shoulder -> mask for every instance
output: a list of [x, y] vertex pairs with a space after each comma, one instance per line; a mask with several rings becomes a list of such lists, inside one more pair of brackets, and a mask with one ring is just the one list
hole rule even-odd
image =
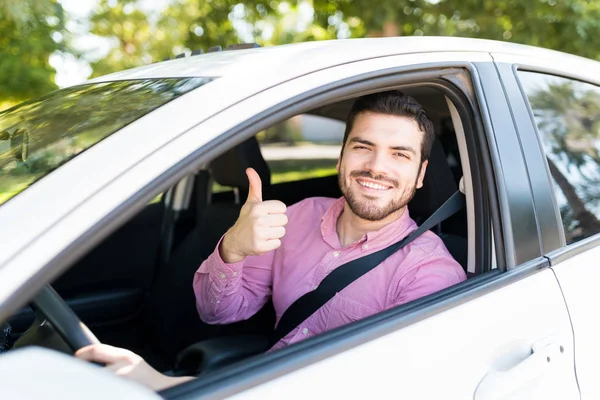
[[466, 279], [466, 275], [461, 265], [455, 260], [447, 249], [440, 237], [429, 230], [409, 244], [408, 252], [412, 261], [407, 267], [404, 274], [406, 281], [422, 280], [424, 279], [433, 282], [438, 281], [441, 286], [448, 286], [460, 282]]
[[466, 274], [462, 267], [450, 254], [439, 237], [432, 232], [428, 231], [409, 245], [407, 250], [410, 261], [406, 268], [402, 268], [401, 272], [393, 282], [389, 289], [389, 293], [392, 305], [399, 305], [442, 290], [466, 280]]

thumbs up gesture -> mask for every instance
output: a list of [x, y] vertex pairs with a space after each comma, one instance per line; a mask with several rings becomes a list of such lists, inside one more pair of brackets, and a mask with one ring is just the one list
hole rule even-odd
[[276, 200], [262, 201], [262, 185], [260, 177], [254, 169], [248, 168], [246, 172], [249, 182], [249, 191], [247, 200], [241, 209], [240, 214], [234, 226], [229, 229], [222, 240], [219, 250], [222, 259], [227, 263], [241, 262], [246, 256], [262, 254], [280, 247], [281, 243], [280, 239], [285, 235], [285, 226], [288, 220], [285, 214], [286, 206], [283, 202]]

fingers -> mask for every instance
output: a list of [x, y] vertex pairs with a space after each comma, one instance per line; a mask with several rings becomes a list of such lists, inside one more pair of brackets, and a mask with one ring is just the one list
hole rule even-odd
[[286, 231], [284, 227], [280, 226], [281, 227], [272, 227], [268, 229], [267, 238], [267, 240], [275, 239], [279, 239], [283, 237], [285, 235]]
[[125, 357], [135, 356], [133, 355], [135, 354], [127, 350], [103, 344], [94, 344], [82, 348], [75, 352], [76, 357], [86, 361], [103, 363], [107, 364], [111, 364], [121, 360]]
[[280, 247], [281, 245], [281, 240], [279, 239], [273, 239], [265, 241], [264, 252], [266, 252], [274, 250]]
[[259, 204], [253, 205], [253, 210], [256, 216], [260, 216], [268, 214], [283, 214], [287, 211], [287, 206], [282, 202], [278, 200], [270, 200], [259, 203]]
[[288, 221], [288, 217], [284, 214], [270, 214], [265, 217], [265, 223], [267, 226], [274, 227], [282, 227], [286, 225]]
[[247, 201], [254, 202], [262, 202], [262, 183], [260, 177], [256, 171], [252, 168], [247, 168], [246, 172], [249, 182], [249, 189]]

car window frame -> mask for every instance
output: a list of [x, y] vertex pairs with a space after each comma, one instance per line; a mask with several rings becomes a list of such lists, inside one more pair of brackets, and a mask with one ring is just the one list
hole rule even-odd
[[[499, 263], [499, 268], [482, 274], [452, 287], [422, 298], [407, 305], [382, 312], [351, 324], [306, 340], [288, 348], [227, 367], [209, 377], [203, 377], [201, 381], [195, 380], [160, 393], [167, 398], [175, 398], [191, 394], [196, 396], [207, 395], [225, 396], [233, 393], [249, 384], [253, 386], [259, 383], [255, 378], [261, 369], [267, 374], [280, 374], [277, 370], [290, 363], [290, 359], [302, 357], [307, 364], [312, 363], [306, 360], [308, 353], [320, 358], [332, 355], [389, 332], [419, 321], [425, 314], [431, 315], [456, 306], [486, 293], [518, 280], [549, 266], [546, 259], [539, 257], [522, 264], [514, 273], [507, 273], [506, 266]], [[494, 218], [483, 218], [488, 221], [494, 220], [498, 223], [499, 215]], [[236, 376], [238, 382], [232, 383], [231, 376]], [[378, 90], [384, 90], [393, 84], [383, 86]], [[472, 100], [462, 99], [463, 104]], [[457, 97], [450, 95], [452, 100], [456, 101]], [[461, 109], [461, 117], [464, 117], [464, 109]], [[249, 121], [247, 125], [254, 125], [254, 121]], [[473, 128], [469, 122], [466, 129]], [[498, 241], [498, 246], [503, 246], [502, 241]], [[492, 244], [487, 251], [491, 254]], [[483, 125], [477, 129], [484, 130]], [[477, 163], [473, 162], [472, 168]]]
[[[538, 174], [537, 178], [543, 181], [543, 185], [537, 185], [532, 188], [538, 199], [546, 198], [552, 202], [552, 210], [545, 207], [535, 207], [538, 220], [552, 221], [551, 229], [545, 231], [545, 236], [541, 240], [547, 243], [550, 235], [553, 245], [544, 247], [544, 256], [549, 259], [550, 265], [554, 265], [600, 245], [600, 232], [586, 238], [570, 244], [566, 243], [564, 228], [557, 201], [553, 182], [549, 167], [545, 159], [545, 154], [536, 122], [527, 95], [520, 82], [519, 71], [548, 75], [589, 84], [600, 88], [600, 78], [589, 73], [587, 67], [572, 62], [569, 66], [569, 70], [558, 68], [543, 61], [523, 56], [515, 57], [495, 57], [507, 65], [498, 70], [504, 81], [512, 81], [518, 86], [518, 92], [514, 92], [510, 100], [512, 107], [524, 107], [527, 112], [527, 118], [521, 118], [520, 122], [521, 126], [526, 127], [527, 132], [534, 135], [536, 141], [524, 145], [524, 150], [527, 154], [527, 161], [538, 160], [530, 167], [534, 169], [543, 170], [545, 174]], [[581, 59], [582, 63], [589, 61]]]

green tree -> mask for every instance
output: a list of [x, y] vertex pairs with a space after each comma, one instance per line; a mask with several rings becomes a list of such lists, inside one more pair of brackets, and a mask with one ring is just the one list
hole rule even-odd
[[65, 19], [62, 7], [56, 0], [37, 0], [31, 1], [1, 0], [0, 8], [0, 101], [16, 102], [45, 93], [56, 88], [54, 81], [55, 71], [49, 62], [50, 55], [56, 51], [65, 50], [68, 39], [68, 34], [64, 25]]
[[121, 70], [127, 69], [156, 61], [155, 57], [160, 56], [161, 49], [156, 47], [156, 34], [153, 30], [147, 15], [137, 8], [137, 2], [133, 0], [123, 0], [115, 1], [101, 0], [94, 14], [90, 19], [92, 25], [90, 32], [98, 36], [112, 39], [113, 47], [105, 58], [91, 63], [94, 77]]

